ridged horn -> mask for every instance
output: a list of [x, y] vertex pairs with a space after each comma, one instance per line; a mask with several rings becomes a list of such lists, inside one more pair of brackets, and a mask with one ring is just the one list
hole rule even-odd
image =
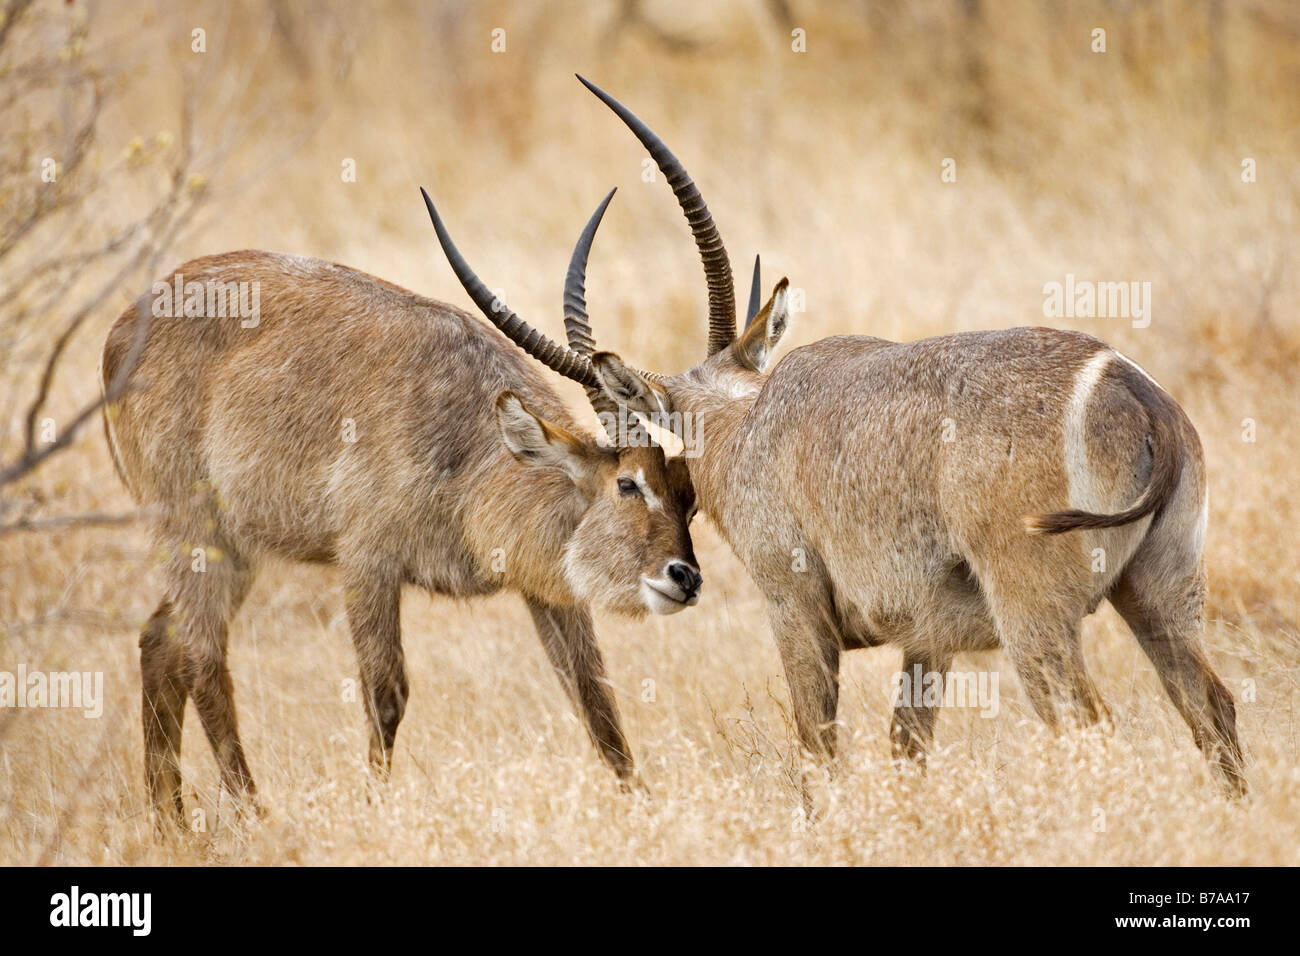
[[709, 356], [728, 347], [735, 338], [735, 295], [731, 269], [724, 245], [709, 210], [695, 184], [678, 159], [649, 127], [618, 101], [578, 74], [578, 79], [625, 123], [647, 150], [669, 182], [688, 221], [703, 264], [708, 288], [709, 310]]
[[583, 355], [562, 347], [537, 330], [532, 328], [495, 297], [475, 274], [453, 243], [426, 190], [420, 189], [445, 256], [466, 292], [483, 313], [507, 338], [524, 351], [559, 374], [588, 387], [599, 388], [599, 381], [589, 360]]
[[[566, 335], [570, 350], [588, 358], [595, 350], [594, 334], [591, 327], [585, 296], [585, 274], [590, 251], [596, 232], [616, 189], [612, 189], [589, 219], [573, 250], [566, 275], [563, 299]], [[588, 388], [588, 395], [594, 408], [599, 413], [605, 410], [617, 410], [617, 406], [601, 388]], [[637, 373], [656, 382], [664, 382], [664, 375], [633, 368]]]
[[595, 349], [595, 341], [589, 321], [585, 298], [585, 273], [591, 246], [606, 209], [616, 192], [616, 188], [610, 191], [588, 220], [573, 249], [566, 274], [563, 295], [563, 311], [566, 336], [570, 350], [588, 357]]
[[[585, 275], [589, 254], [598, 228], [605, 212], [615, 193], [617, 188], [611, 190], [589, 218], [573, 249], [566, 274], [563, 295], [563, 310], [566, 336], [570, 351], [588, 358], [595, 349], [595, 342], [589, 320], [585, 297]], [[604, 425], [611, 440], [618, 441], [618, 427], [616, 419], [606, 414], [617, 415], [618, 405], [599, 385], [585, 387], [590, 403]]]

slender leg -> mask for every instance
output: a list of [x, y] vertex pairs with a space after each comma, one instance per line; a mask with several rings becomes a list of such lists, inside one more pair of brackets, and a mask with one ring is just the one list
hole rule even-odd
[[816, 759], [829, 761], [835, 757], [837, 735], [835, 721], [838, 704], [838, 676], [841, 648], [839, 635], [822, 619], [819, 611], [792, 601], [783, 603], [768, 602], [769, 621], [780, 653], [793, 707], [797, 730], [803, 747]]
[[142, 684], [142, 717], [144, 736], [145, 778], [152, 806], [161, 821], [183, 827], [183, 804], [179, 762], [184, 714], [188, 691], [183, 649], [177, 644], [171, 602], [163, 599], [143, 629], [139, 640]]
[[1087, 671], [1082, 652], [1078, 620], [1072, 612], [1047, 607], [1034, 611], [1004, 607], [994, 611], [1000, 639], [1013, 664], [1036, 713], [1052, 730], [1060, 730], [1063, 724], [1086, 726], [1109, 721], [1109, 715]]
[[1058, 539], [1038, 540], [1022, 535], [994, 554], [975, 554], [971, 560], [995, 625], [999, 642], [1015, 667], [1022, 686], [1038, 716], [1053, 730], [1059, 731], [1064, 723], [1085, 726], [1109, 721], [1109, 715], [1086, 669], [1080, 637], [1080, 623], [1086, 612], [1091, 581], [1088, 567], [1079, 563], [1077, 542]]
[[396, 732], [405, 711], [409, 690], [400, 633], [400, 585], [399, 581], [368, 578], [355, 574], [345, 574], [347, 613], [358, 658], [367, 717], [371, 727], [369, 757], [372, 770], [383, 779], [391, 772], [392, 753]]
[[562, 684], [585, 723], [591, 738], [602, 758], [625, 784], [635, 778], [634, 762], [623, 732], [615, 698], [606, 676], [602, 654], [597, 643], [589, 609], [551, 606], [527, 597], [526, 601], [544, 648]]
[[241, 804], [256, 809], [255, 788], [238, 733], [232, 683], [227, 665], [228, 622], [242, 603], [252, 581], [252, 568], [227, 546], [208, 560], [203, 571], [192, 570], [189, 552], [179, 552], [173, 563], [174, 614], [179, 638], [184, 648], [184, 670], [187, 686], [218, 764], [223, 788]]
[[[892, 756], [896, 759], [908, 759], [924, 767], [927, 752], [931, 744], [939, 706], [917, 704], [914, 698], [901, 698], [895, 702], [891, 718], [890, 735]], [[919, 664], [921, 676], [937, 674], [943, 679], [951, 666], [952, 655], [926, 650], [907, 648], [904, 653], [902, 668], [909, 680], [914, 679]]]
[[1132, 630], [1155, 669], [1167, 693], [1192, 732], [1195, 742], [1217, 771], [1230, 795], [1241, 796], [1247, 789], [1243, 771], [1243, 756], [1236, 730], [1235, 705], [1232, 696], [1209, 665], [1199, 642], [1203, 629], [1204, 581], [1197, 575], [1175, 587], [1155, 587], [1158, 581], [1136, 570], [1123, 575], [1109, 598]]

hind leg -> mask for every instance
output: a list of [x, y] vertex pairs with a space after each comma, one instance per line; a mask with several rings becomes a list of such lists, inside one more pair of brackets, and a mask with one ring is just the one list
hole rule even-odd
[[1086, 668], [1080, 638], [1080, 626], [1083, 610], [1071, 601], [1045, 591], [1008, 592], [989, 589], [989, 602], [1000, 643], [1012, 662], [1022, 686], [1039, 718], [1053, 730], [1060, 730], [1064, 725], [1087, 726], [1109, 722], [1109, 716]]
[[242, 603], [252, 582], [253, 570], [231, 547], [207, 547], [201, 556], [187, 550], [175, 549], [171, 570], [174, 616], [179, 644], [183, 650], [183, 673], [202, 725], [218, 763], [223, 788], [242, 803], [252, 803], [255, 788], [239, 738], [231, 677], [227, 666], [228, 623]]
[[[931, 674], [938, 674], [941, 683], [951, 666], [952, 654], [937, 651], [907, 648], [904, 653], [902, 671], [908, 683], [904, 685], [912, 690], [913, 694], [900, 694], [894, 703], [890, 728], [891, 751], [894, 758], [911, 760], [922, 767], [925, 763], [926, 753], [930, 748], [940, 705], [927, 705], [923, 704], [925, 683]], [[922, 682], [918, 689], [917, 683], [918, 673]]]
[[1037, 715], [1054, 731], [1066, 724], [1086, 726], [1109, 721], [1109, 716], [1086, 668], [1080, 638], [1080, 623], [1089, 608], [1095, 587], [1089, 567], [1081, 558], [1078, 541], [1062, 538], [1046, 539], [1024, 536], [1001, 542], [999, 547], [972, 560], [999, 642], [1015, 668], [1021, 684]]
[[1067, 610], [1044, 608], [1034, 610], [1005, 608], [995, 614], [1000, 639], [1016, 670], [1021, 683], [1037, 715], [1053, 730], [1060, 730], [1064, 725], [1087, 726], [1109, 722], [1109, 715], [1086, 669], [1080, 640], [1079, 617]]
[[188, 690], [183, 648], [178, 645], [171, 601], [163, 600], [143, 629], [139, 640], [142, 686], [142, 719], [144, 735], [145, 777], [152, 806], [160, 821], [169, 821], [178, 826], [183, 826], [183, 807], [179, 761], [184, 713]]
[[1204, 577], [1201, 569], [1175, 580], [1150, 573], [1148, 567], [1136, 561], [1123, 575], [1109, 599], [1132, 630], [1155, 669], [1169, 697], [1190, 728], [1197, 745], [1216, 769], [1228, 791], [1237, 796], [1246, 793], [1242, 751], [1237, 737], [1234, 698], [1213, 671], [1199, 644], [1203, 629]]

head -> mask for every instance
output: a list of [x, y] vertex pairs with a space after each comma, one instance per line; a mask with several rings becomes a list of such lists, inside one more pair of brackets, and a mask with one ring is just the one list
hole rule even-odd
[[[569, 482], [585, 508], [564, 549], [564, 575], [575, 596], [633, 616], [649, 613], [670, 614], [698, 603], [702, 584], [689, 532], [696, 502], [684, 461], [666, 456], [661, 446], [649, 441], [628, 441], [628, 431], [610, 428], [611, 443], [603, 443], [535, 414], [517, 394], [507, 391], [497, 396], [496, 409], [502, 439], [510, 454], [523, 466], [550, 470]], [[515, 344], [555, 371], [582, 384], [602, 421], [611, 422], [616, 400], [602, 387], [588, 357], [594, 344], [587, 324], [583, 286], [587, 255], [602, 214], [613, 196], [612, 191], [593, 215], [575, 248], [565, 286], [565, 317], [570, 347], [564, 348], [528, 326], [488, 290], [457, 251], [427, 193], [423, 196], [442, 247], [459, 280], [485, 316]]]
[[673, 391], [686, 382], [700, 383], [731, 396], [756, 396], [761, 389], [773, 354], [789, 324], [788, 280], [783, 278], [776, 286], [769, 300], [753, 317], [742, 334], [723, 349], [707, 357], [701, 364], [678, 376], [659, 376], [646, 373], [624, 363], [618, 355], [607, 351], [595, 352], [591, 359], [604, 390], [628, 411], [650, 417], [674, 413]]
[[574, 433], [533, 413], [513, 392], [503, 392], [497, 399], [497, 414], [504, 443], [516, 460], [529, 467], [553, 469], [568, 477], [586, 508], [565, 548], [564, 573], [574, 593], [584, 600], [627, 614], [671, 614], [698, 603], [702, 582], [688, 529], [695, 512], [695, 498], [683, 460], [666, 456], [660, 447], [614, 447]]

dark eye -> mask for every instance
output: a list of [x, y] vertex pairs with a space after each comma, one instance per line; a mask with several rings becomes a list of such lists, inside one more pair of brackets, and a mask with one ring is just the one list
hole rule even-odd
[[617, 481], [617, 486], [621, 494], [628, 495], [640, 494], [637, 484], [633, 479], [625, 477], [620, 477]]

